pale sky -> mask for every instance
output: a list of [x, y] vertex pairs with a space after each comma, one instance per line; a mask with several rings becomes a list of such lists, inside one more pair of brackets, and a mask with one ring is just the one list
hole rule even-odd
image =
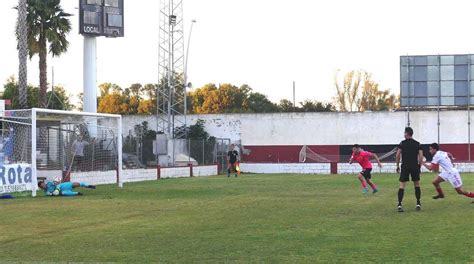
[[[192, 18], [197, 20], [193, 30], [188, 70], [189, 80], [196, 88], [208, 83], [249, 84], [256, 91], [266, 94], [275, 102], [283, 98], [292, 99], [292, 80], [297, 82], [297, 102], [307, 98], [330, 101], [335, 91], [333, 79], [336, 70], [364, 69], [372, 73], [383, 89], [389, 89], [399, 94], [399, 55], [454, 54], [472, 53], [474, 49], [474, 37], [472, 33], [474, 2], [470, 0], [392, 0], [329, 0], [325, 1], [307, 0], [184, 0], [186, 31]], [[125, 37], [116, 39], [98, 38], [98, 84], [110, 81], [126, 88], [133, 83], [157, 83], [158, 20], [159, 0], [125, 0]], [[62, 0], [63, 9], [75, 15], [71, 18], [73, 29], [69, 36], [70, 47], [67, 53], [58, 58], [49, 59], [48, 66], [55, 68], [55, 83], [65, 86], [70, 93], [76, 95], [82, 91], [82, 60], [83, 38], [78, 33], [78, 0]], [[18, 62], [14, 30], [17, 13], [12, 7], [17, 4], [18, 0], [0, 0], [0, 83], [2, 87], [8, 76], [17, 75]], [[28, 82], [38, 85], [38, 61], [36, 56], [28, 65]], [[47, 80], [51, 82], [50, 67]]]

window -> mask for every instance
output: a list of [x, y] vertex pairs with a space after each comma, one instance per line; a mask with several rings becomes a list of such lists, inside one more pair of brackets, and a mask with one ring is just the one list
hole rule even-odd
[[422, 97], [420, 98], [415, 98], [415, 100], [414, 105], [417, 106], [426, 106], [428, 102], [428, 101], [426, 97]]
[[453, 65], [454, 63], [454, 56], [440, 56], [440, 59], [441, 65]]
[[108, 14], [107, 17], [107, 25], [110, 27], [122, 27], [122, 15], [118, 15]]
[[425, 82], [415, 82], [414, 85], [414, 93], [415, 97], [426, 97], [427, 95], [427, 83]]
[[454, 66], [441, 66], [441, 80], [454, 80]]
[[454, 101], [455, 105], [460, 106], [462, 106], [467, 105], [468, 99], [467, 97], [455, 97]]
[[415, 101], [416, 100], [412, 97], [409, 98], [409, 101], [407, 97], [402, 97], [401, 100], [401, 104], [402, 106], [406, 106], [410, 105], [410, 106], [414, 105]]
[[105, 0], [105, 6], [118, 7], [119, 7], [119, 1], [117, 0]]
[[88, 0], [85, 2], [89, 5], [102, 5], [102, 0]]
[[437, 97], [429, 97], [428, 100], [428, 105], [431, 106], [437, 106], [439, 101], [439, 98]]
[[437, 82], [428, 82], [428, 96], [433, 97], [438, 97], [439, 93], [439, 83]]
[[427, 68], [428, 80], [431, 81], [438, 81], [439, 79], [439, 70], [438, 66], [428, 66]]
[[403, 82], [402, 85], [401, 94], [404, 96], [408, 96], [413, 97], [414, 95], [414, 84], [413, 82], [407, 83], [409, 82]]
[[427, 81], [427, 67], [425, 66], [417, 66], [415, 67], [414, 68], [414, 80], [417, 81]]
[[438, 56], [428, 56], [427, 59], [427, 65], [436, 66], [440, 63], [439, 62]]
[[423, 66], [428, 64], [427, 57], [425, 56], [418, 56], [414, 57], [414, 59], [415, 65], [419, 65]]
[[454, 96], [454, 82], [450, 81], [442, 81], [441, 84], [441, 96]]
[[467, 65], [469, 59], [467, 55], [458, 55], [454, 57], [455, 66], [456, 65]]
[[466, 81], [457, 81], [455, 82], [454, 91], [454, 95], [457, 96], [468, 96], [468, 82]]
[[100, 20], [100, 14], [96, 12], [84, 11], [84, 24], [89, 24], [98, 25]]
[[456, 65], [454, 69], [455, 80], [467, 80], [468, 78], [468, 66], [466, 65]]
[[454, 105], [454, 97], [441, 97], [441, 105], [448, 106], [450, 105]]

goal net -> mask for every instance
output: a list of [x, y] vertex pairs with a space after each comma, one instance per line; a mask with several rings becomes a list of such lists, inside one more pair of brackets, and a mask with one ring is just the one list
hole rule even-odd
[[[302, 163], [308, 162], [309, 163], [319, 163], [340, 162], [348, 162], [351, 156], [349, 155], [341, 155], [319, 154], [314, 151], [309, 147], [305, 145], [300, 151], [299, 156], [299, 162]], [[376, 153], [382, 162], [391, 162], [395, 161], [396, 151], [397, 153], [397, 148], [393, 148], [393, 149], [387, 152], [383, 153]], [[375, 162], [375, 159], [373, 159], [372, 162]]]
[[31, 191], [33, 196], [36, 196], [38, 180], [73, 181], [86, 181], [97, 184], [97, 179], [108, 177], [113, 177], [120, 186], [122, 186], [122, 156], [121, 115], [114, 115], [41, 109], [35, 109], [6, 111], [0, 115], [0, 194], [14, 192]]

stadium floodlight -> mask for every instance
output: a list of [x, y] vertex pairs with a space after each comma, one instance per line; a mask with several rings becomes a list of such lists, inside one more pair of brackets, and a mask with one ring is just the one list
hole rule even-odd
[[[32, 197], [36, 196], [37, 184], [38, 179], [44, 178], [50, 180], [59, 178], [65, 181], [69, 180], [80, 181], [91, 181], [92, 179], [112, 177], [117, 179], [117, 184], [122, 188], [122, 124], [120, 115], [90, 113], [32, 108], [27, 110], [6, 110], [0, 117], [1, 126], [0, 135], [1, 140], [0, 149], [0, 193], [6, 193], [28, 191], [32, 191]], [[92, 129], [95, 134], [91, 133]]]

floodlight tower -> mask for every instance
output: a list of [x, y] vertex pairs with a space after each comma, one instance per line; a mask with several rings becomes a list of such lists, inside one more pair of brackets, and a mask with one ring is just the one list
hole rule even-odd
[[185, 97], [186, 93], [184, 83], [185, 60], [184, 51], [184, 31], [183, 4], [183, 0], [160, 0], [159, 21], [159, 53], [157, 103], [157, 131], [161, 131], [165, 134], [168, 141], [168, 155], [171, 159], [170, 163], [174, 163], [174, 148], [173, 139], [180, 139], [186, 137], [186, 131], [178, 128], [186, 126], [185, 109], [186, 99]]

